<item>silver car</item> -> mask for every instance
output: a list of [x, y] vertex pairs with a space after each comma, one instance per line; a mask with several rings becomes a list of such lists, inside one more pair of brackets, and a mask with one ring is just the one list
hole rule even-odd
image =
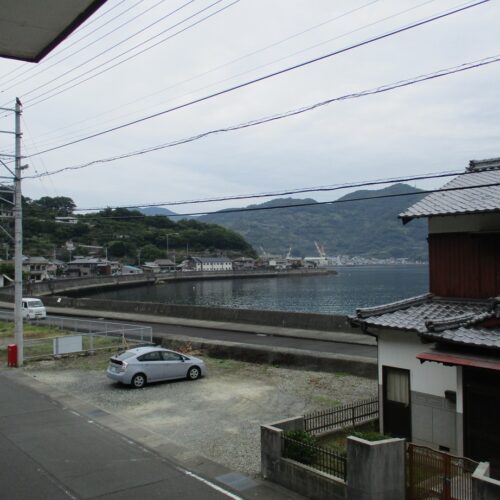
[[195, 380], [206, 375], [207, 371], [205, 364], [201, 359], [162, 348], [154, 347], [142, 347], [131, 349], [111, 357], [107, 370], [107, 376], [114, 380], [125, 384], [129, 384], [136, 388], [143, 388], [147, 383], [168, 380], [186, 378], [190, 380]]

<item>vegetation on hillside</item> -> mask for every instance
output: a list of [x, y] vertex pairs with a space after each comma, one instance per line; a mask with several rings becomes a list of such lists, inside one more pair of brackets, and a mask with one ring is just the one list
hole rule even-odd
[[[344, 255], [383, 258], [400, 257], [419, 259], [427, 259], [427, 247], [426, 242], [427, 230], [425, 221], [417, 220], [403, 226], [397, 215], [422, 198], [420, 191], [405, 184], [397, 184], [380, 190], [362, 190], [354, 192], [339, 199], [340, 203], [330, 204], [321, 204], [312, 199], [296, 199], [290, 198], [276, 199], [257, 205], [252, 205], [247, 208], [266, 207], [311, 203], [311, 206], [246, 212], [228, 213], [220, 212], [202, 217], [202, 221], [220, 224], [238, 232], [258, 250], [261, 246], [266, 252], [284, 254], [291, 246], [293, 255], [317, 255], [314, 241], [324, 244], [328, 255]], [[348, 201], [356, 198], [368, 198], [387, 195], [392, 197], [360, 201]], [[414, 193], [410, 196], [399, 196]]]
[[[242, 236], [229, 229], [217, 225], [190, 220], [174, 222], [167, 217], [159, 215], [146, 217], [140, 211], [123, 209], [108, 209], [95, 213], [78, 215], [78, 224], [57, 223], [55, 217], [73, 216], [75, 205], [71, 198], [63, 197], [44, 197], [38, 200], [24, 199], [23, 216], [24, 238], [24, 254], [34, 256], [54, 256], [54, 250], [59, 258], [67, 259], [71, 250], [73, 255], [86, 255], [90, 252], [89, 246], [102, 247], [101, 255], [108, 254], [108, 258], [119, 259], [129, 262], [147, 261], [166, 257], [167, 239], [170, 252], [175, 251], [179, 258], [187, 254], [198, 253], [255, 256], [255, 252]], [[75, 245], [72, 250], [65, 245], [70, 241]]]

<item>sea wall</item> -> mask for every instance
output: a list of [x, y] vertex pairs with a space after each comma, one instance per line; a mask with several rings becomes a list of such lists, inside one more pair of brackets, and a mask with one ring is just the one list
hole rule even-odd
[[185, 305], [164, 304], [160, 303], [110, 300], [64, 297], [46, 296], [42, 298], [46, 305], [51, 306], [110, 311], [153, 315], [211, 321], [229, 322], [312, 330], [331, 331], [338, 331], [360, 333], [360, 329], [353, 329], [349, 324], [346, 316], [295, 312], [223, 308]]

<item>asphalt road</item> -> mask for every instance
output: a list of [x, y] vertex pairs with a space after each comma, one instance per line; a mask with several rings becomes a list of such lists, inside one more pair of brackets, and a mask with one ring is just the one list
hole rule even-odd
[[63, 408], [52, 400], [16, 382], [14, 373], [0, 372], [0, 449], [0, 498], [11, 499], [50, 500], [78, 500], [83, 499], [118, 500], [147, 498], [152, 499], [238, 499], [240, 495], [234, 495], [212, 482], [196, 476], [118, 434], [98, 424], [88, 415], [82, 415], [68, 408]]
[[[176, 336], [181, 336], [197, 338], [208, 340], [233, 342], [265, 347], [289, 348], [327, 353], [366, 357], [374, 359], [378, 356], [376, 346], [317, 340], [255, 333], [189, 326], [169, 325], [141, 322], [142, 323], [123, 322], [112, 320], [107, 323], [134, 325], [152, 327], [153, 336], [163, 337]], [[89, 320], [88, 318], [71, 316], [71, 321], [77, 320], [80, 328], [96, 328], [96, 320]], [[49, 315], [46, 320], [47, 323], [58, 324], [58, 316]]]
[[373, 358], [377, 358], [377, 350], [376, 346], [372, 346], [325, 341], [287, 337], [249, 333], [245, 332], [232, 331], [173, 325], [143, 324], [153, 328], [153, 335], [161, 336], [178, 335], [201, 338], [211, 340], [220, 340], [262, 346], [279, 347], [322, 352], [361, 356]]
[[[127, 321], [89, 319], [88, 317], [48, 315], [42, 324], [50, 324], [61, 325], [61, 319], [71, 328], [76, 324], [79, 331], [105, 331], [104, 322], [115, 324], [121, 324], [151, 327], [154, 336], [161, 337], [180, 336], [198, 338], [207, 340], [232, 342], [264, 347], [283, 348], [289, 348], [324, 353], [363, 357], [377, 359], [377, 346], [356, 344], [284, 336], [202, 327]], [[12, 311], [6, 310], [1, 310], [1, 315], [12, 315]]]

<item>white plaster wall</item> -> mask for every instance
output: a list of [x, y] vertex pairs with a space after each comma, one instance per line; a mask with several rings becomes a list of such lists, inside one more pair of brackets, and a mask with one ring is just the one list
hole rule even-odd
[[378, 336], [378, 355], [379, 383], [382, 383], [382, 365], [410, 370], [410, 387], [412, 391], [443, 397], [445, 390], [457, 391], [457, 368], [445, 366], [437, 363], [426, 362], [422, 365], [416, 357], [420, 353], [429, 351], [434, 344], [422, 344], [416, 333], [410, 332], [401, 332], [383, 331]]

